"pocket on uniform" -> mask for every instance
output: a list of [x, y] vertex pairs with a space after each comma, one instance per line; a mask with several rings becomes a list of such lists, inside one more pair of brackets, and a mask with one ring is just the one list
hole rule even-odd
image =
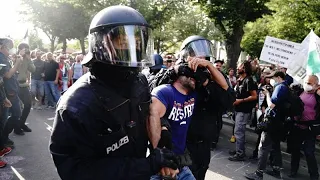
[[106, 155], [109, 155], [115, 152], [120, 150], [120, 148], [129, 143], [129, 138], [123, 127], [119, 126], [118, 129], [113, 128], [113, 129], [106, 127], [102, 132], [97, 135], [98, 136], [97, 139], [97, 147], [99, 147], [99, 152]]
[[150, 106], [151, 102], [151, 98], [149, 101], [141, 102], [139, 105], [139, 109], [142, 115], [146, 116], [149, 115]]

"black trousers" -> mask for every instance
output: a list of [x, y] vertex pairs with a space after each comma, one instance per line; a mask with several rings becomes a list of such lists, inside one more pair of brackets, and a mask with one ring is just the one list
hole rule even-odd
[[190, 153], [192, 161], [193, 162], [191, 167], [190, 168], [194, 176], [197, 180], [204, 180], [206, 172], [209, 167], [211, 155], [211, 145], [212, 141], [208, 140], [207, 141], [191, 142], [187, 142], [187, 147]]
[[282, 158], [280, 144], [281, 140], [276, 138], [275, 138], [273, 134], [269, 132], [262, 132], [261, 137], [259, 148], [258, 157], [258, 170], [262, 170], [262, 171], [266, 169], [267, 165], [268, 158], [270, 153], [272, 154], [272, 164], [273, 166], [281, 168], [282, 166]]
[[220, 132], [223, 126], [222, 113], [219, 113], [218, 116], [217, 120], [216, 118], [216, 123], [214, 129], [214, 134], [213, 143], [217, 144], [219, 142]]
[[298, 127], [294, 127], [290, 133], [291, 138], [295, 140], [293, 142], [292, 140], [291, 149], [291, 171], [293, 172], [297, 172], [299, 168], [300, 156], [300, 150], [302, 146], [303, 148], [306, 159], [308, 167], [308, 171], [310, 175], [310, 177], [318, 178], [319, 176], [317, 162], [315, 156], [315, 148], [316, 136], [312, 134], [310, 130], [308, 129], [302, 129]]
[[19, 92], [19, 97], [22, 102], [24, 106], [24, 108], [23, 108], [19, 123], [21, 127], [24, 125], [25, 125], [26, 121], [31, 109], [32, 103], [32, 99], [30, 91], [28, 87], [20, 87]]

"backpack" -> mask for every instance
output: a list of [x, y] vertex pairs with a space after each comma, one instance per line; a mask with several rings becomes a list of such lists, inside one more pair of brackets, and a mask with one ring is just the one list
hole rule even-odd
[[288, 86], [287, 86], [289, 90], [287, 102], [284, 105], [284, 110], [286, 117], [290, 117], [290, 118], [302, 116], [302, 114], [304, 110], [304, 104], [299, 95], [300, 95], [296, 90], [291, 88]]
[[153, 75], [149, 75], [149, 77], [147, 78], [149, 86], [150, 92], [156, 87], [163, 84], [170, 84], [174, 82], [175, 78], [174, 79], [175, 75], [174, 69], [161, 69], [157, 74]]

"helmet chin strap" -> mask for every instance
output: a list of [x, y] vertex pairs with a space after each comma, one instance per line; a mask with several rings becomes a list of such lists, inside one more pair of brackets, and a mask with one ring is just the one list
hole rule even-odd
[[92, 67], [90, 71], [98, 78], [105, 81], [109, 83], [110, 82], [118, 83], [123, 82], [132, 81], [132, 78], [137, 76], [139, 72], [139, 68], [126, 67], [118, 66], [111, 65], [98, 62], [92, 64]]

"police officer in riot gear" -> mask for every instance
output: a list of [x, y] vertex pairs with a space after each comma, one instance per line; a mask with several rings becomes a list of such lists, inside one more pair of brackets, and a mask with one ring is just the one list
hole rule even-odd
[[[218, 128], [217, 127], [219, 116], [223, 110], [231, 107], [235, 99], [233, 91], [227, 83], [221, 72], [212, 66], [212, 68], [204, 69], [203, 73], [197, 72], [197, 84], [196, 88], [197, 96], [194, 112], [188, 132], [187, 143], [187, 147], [191, 155], [192, 161], [193, 163], [191, 167], [193, 174], [197, 180], [204, 180], [206, 172], [209, 166], [211, 155], [211, 144]], [[190, 36], [182, 43], [180, 55], [182, 59], [187, 59], [187, 61], [191, 59], [205, 59], [209, 61], [213, 58], [213, 52], [212, 43], [206, 38], [199, 36]]]
[[149, 131], [160, 127], [160, 122], [147, 122], [151, 99], [147, 81], [144, 75], [138, 73], [143, 61], [151, 66], [155, 63], [151, 60], [153, 48], [149, 25], [141, 14], [134, 9], [124, 6], [113, 6], [100, 11], [91, 22], [89, 36], [89, 53], [82, 62], [85, 66], [90, 67], [90, 72], [80, 78], [60, 99], [57, 107], [53, 130], [50, 143], [50, 151], [61, 179], [150, 179], [150, 176], [159, 172], [161, 168], [165, 167], [173, 169], [177, 169], [176, 159], [171, 151], [157, 148], [153, 149], [147, 158], [146, 155]]

